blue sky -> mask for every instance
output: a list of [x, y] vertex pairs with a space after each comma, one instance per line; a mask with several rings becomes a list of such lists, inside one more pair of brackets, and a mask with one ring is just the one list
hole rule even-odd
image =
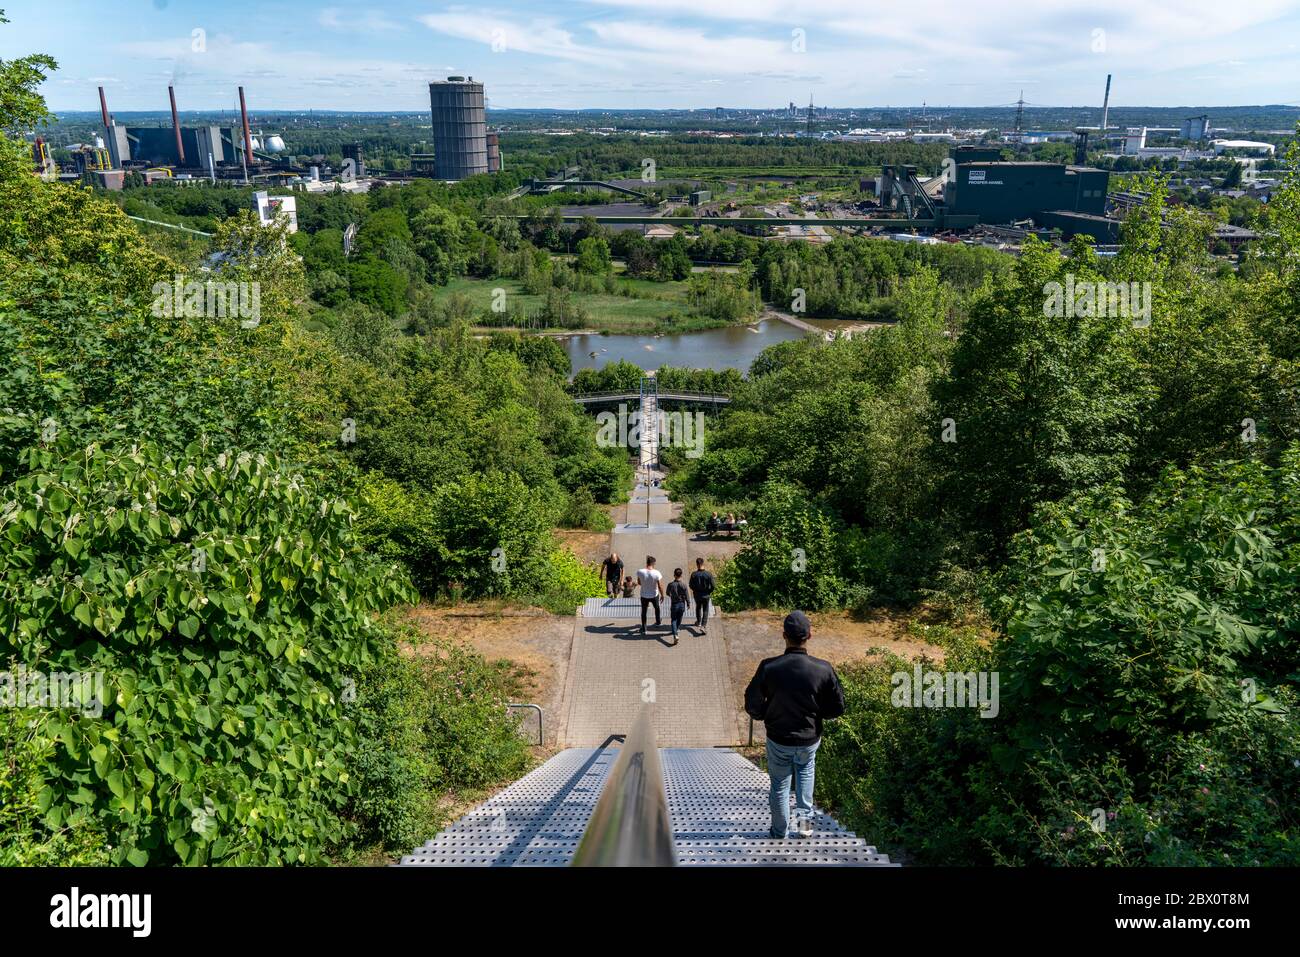
[[452, 4], [399, 0], [384, 3], [277, 0], [0, 0], [12, 23], [0, 27], [0, 58], [46, 51], [61, 64], [43, 91], [53, 110], [97, 109], [96, 85], [103, 84], [113, 111], [166, 109], [166, 85], [174, 81], [181, 109], [229, 108], [243, 84], [253, 109], [419, 110], [428, 108], [427, 82], [456, 72], [486, 82], [490, 106], [578, 108], [776, 107], [791, 101], [839, 106], [912, 105], [995, 105], [1013, 102], [1022, 88], [1027, 102], [1043, 105], [1099, 105], [1107, 72], [1115, 74], [1113, 104], [1159, 106], [1300, 103], [1300, 0], [1088, 0], [932, 0], [928, 3], [870, 2], [866, 0], [581, 0]]

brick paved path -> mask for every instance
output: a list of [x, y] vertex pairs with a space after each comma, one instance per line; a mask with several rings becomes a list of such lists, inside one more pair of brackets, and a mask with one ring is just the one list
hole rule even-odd
[[[725, 622], [715, 611], [706, 637], [693, 628], [694, 605], [687, 611], [676, 647], [671, 645], [668, 602], [663, 600], [661, 627], [653, 627], [653, 608], [649, 611], [646, 637], [639, 634], [639, 601], [633, 601], [635, 611], [621, 602], [604, 617], [585, 617], [592, 609], [578, 610], [563, 701], [562, 744], [568, 747], [597, 747], [614, 734], [627, 733], [645, 695], [654, 695], [658, 747], [706, 747], [741, 744], [723, 636]], [[611, 548], [622, 557], [628, 576], [644, 566], [646, 555], [654, 555], [667, 587], [677, 566], [686, 580], [694, 567], [685, 532], [671, 522], [671, 506], [662, 489], [639, 483], [630, 498], [628, 524], [617, 527], [611, 537]], [[663, 478], [651, 466], [647, 445], [642, 444], [642, 479]]]

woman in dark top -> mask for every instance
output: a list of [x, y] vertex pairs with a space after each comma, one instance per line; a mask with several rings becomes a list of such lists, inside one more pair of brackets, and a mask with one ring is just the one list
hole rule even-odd
[[678, 644], [678, 632], [685, 613], [690, 603], [690, 593], [686, 586], [681, 580], [683, 572], [682, 568], [675, 568], [674, 573], [674, 581], [667, 586], [667, 594], [670, 604], [670, 613], [671, 631], [674, 645]]

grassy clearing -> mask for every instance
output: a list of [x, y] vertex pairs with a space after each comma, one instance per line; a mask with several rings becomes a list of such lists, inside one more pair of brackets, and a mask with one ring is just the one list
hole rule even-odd
[[[692, 315], [686, 301], [687, 289], [685, 282], [660, 282], [636, 279], [619, 279], [620, 285], [630, 288], [631, 296], [601, 293], [573, 293], [574, 302], [588, 315], [587, 328], [610, 333], [638, 334], [650, 332], [681, 331], [716, 327], [722, 323]], [[475, 307], [486, 310], [491, 306], [494, 289], [505, 289], [507, 303], [531, 312], [542, 310], [545, 297], [528, 294], [518, 280], [501, 278], [493, 279], [458, 278], [436, 291], [439, 300], [458, 294], [466, 296]]]

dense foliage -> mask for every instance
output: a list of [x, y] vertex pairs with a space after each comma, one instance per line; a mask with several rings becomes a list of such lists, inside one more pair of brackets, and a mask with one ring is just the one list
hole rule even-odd
[[[630, 469], [622, 456], [600, 452], [566, 392], [564, 352], [508, 335], [480, 341], [453, 327], [434, 337], [402, 339], [375, 309], [355, 302], [327, 321], [308, 319], [308, 280], [281, 227], [261, 227], [247, 210], [220, 218], [205, 284], [256, 284], [260, 309], [250, 317], [173, 304], [158, 291], [195, 277], [145, 241], [117, 207], [84, 187], [39, 182], [21, 145], [0, 136], [0, 347], [9, 360], [0, 376], [0, 669], [6, 706], [0, 709], [0, 861], [7, 863], [321, 863], [371, 847], [406, 848], [436, 827], [437, 795], [518, 775], [530, 756], [503, 704], [510, 688], [494, 667], [450, 643], [420, 662], [400, 654], [392, 610], [423, 595], [488, 594], [570, 607], [601, 589], [594, 572], [554, 543], [549, 529], [565, 514], [622, 493]], [[4, 117], [12, 127], [30, 123], [36, 74], [5, 72]], [[412, 241], [441, 245], [455, 214], [429, 206], [416, 217]], [[15, 701], [23, 674], [48, 682]], [[393, 251], [380, 243], [375, 260], [388, 262]], [[81, 676], [65, 687], [47, 678]]]
[[829, 797], [858, 825], [927, 864], [1004, 863], [1203, 865], [1292, 864], [1300, 853], [1295, 795], [1300, 792], [1300, 727], [1297, 723], [1296, 585], [1300, 570], [1300, 447], [1275, 468], [1257, 462], [1171, 473], [1138, 505], [1114, 496], [1086, 496], [1044, 507], [1029, 531], [1018, 537], [995, 608], [1005, 636], [990, 647], [962, 633], [942, 636], [945, 670], [997, 672], [1002, 677], [998, 715], [988, 720], [969, 708], [901, 708], [891, 705], [891, 675], [912, 672], [912, 663], [891, 657], [846, 671], [849, 716], [828, 735], [818, 775]]
[[[1010, 269], [992, 269], [967, 292], [924, 265], [904, 276], [890, 300], [898, 322], [850, 341], [785, 343], [764, 352], [711, 431], [702, 458], [681, 460], [671, 486], [700, 503], [754, 500], [740, 551], [719, 576], [719, 601], [734, 606], [868, 607], [924, 600], [973, 615], [983, 629], [934, 632], [946, 655], [926, 668], [1000, 675], [1002, 700], [996, 718], [964, 707], [898, 707], [890, 680], [912, 664], [886, 655], [848, 668], [849, 715], [829, 733], [818, 776], [826, 795], [863, 832], [924, 863], [1280, 864], [1297, 858], [1296, 802], [1300, 741], [1295, 709], [1300, 672], [1294, 598], [1297, 571], [1296, 306], [1300, 181], [1294, 149], [1288, 179], [1257, 225], [1263, 236], [1237, 273], [1223, 271], [1206, 252], [1211, 223], [1190, 209], [1167, 209], [1161, 181], [1144, 183], [1148, 201], [1125, 220], [1120, 253], [1103, 261], [1083, 242], [1061, 252], [1030, 240]], [[1146, 289], [1148, 307], [1129, 312], [1052, 308], [1051, 289], [1068, 283], [1079, 288], [1119, 282]]]

